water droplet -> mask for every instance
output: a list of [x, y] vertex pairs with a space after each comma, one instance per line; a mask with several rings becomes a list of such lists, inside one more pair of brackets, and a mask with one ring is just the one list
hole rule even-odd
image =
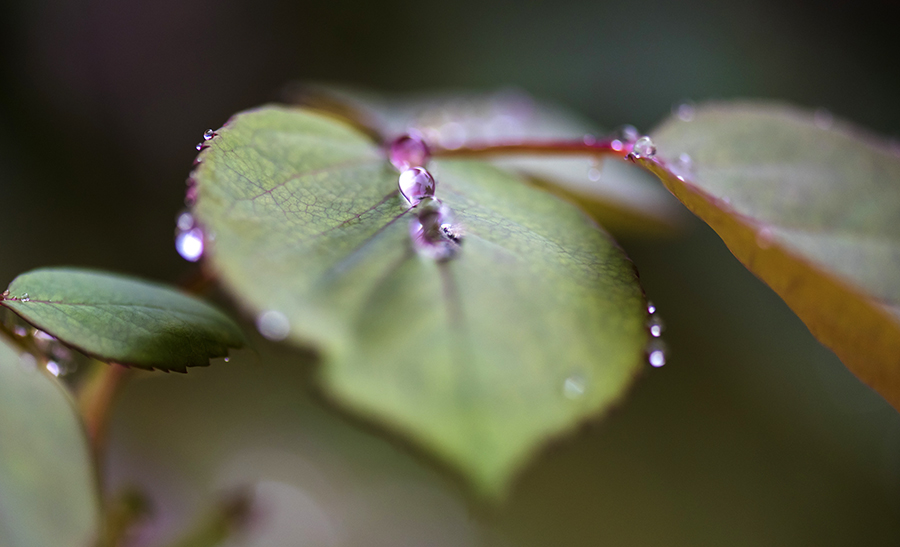
[[183, 211], [183, 212], [179, 214], [176, 220], [176, 226], [179, 231], [187, 231], [194, 227], [194, 219], [191, 213], [187, 211]]
[[569, 399], [576, 399], [584, 395], [586, 388], [586, 381], [581, 375], [573, 375], [565, 379], [563, 386], [563, 395]]
[[682, 153], [674, 160], [668, 166], [671, 172], [677, 176], [680, 180], [684, 180], [686, 178], [691, 178], [693, 171], [693, 161], [690, 155], [686, 153]]
[[652, 315], [647, 323], [648, 330], [651, 336], [655, 338], [659, 338], [661, 336], [664, 329], [664, 324], [662, 320], [656, 315]]
[[391, 143], [389, 151], [389, 159], [393, 166], [401, 172], [417, 167], [423, 167], [428, 161], [430, 157], [430, 152], [427, 145], [418, 132], [412, 132], [396, 139]]
[[46, 368], [53, 376], [57, 377], [61, 375], [62, 370], [58, 363], [52, 361], [47, 361]]
[[596, 182], [600, 180], [601, 176], [601, 170], [596, 167], [591, 167], [588, 171], [588, 177], [590, 181]]
[[9, 297], [10, 293], [8, 289], [6, 290], [5, 290], [1, 293], [0, 294], [0, 299], [3, 299]]
[[411, 205], [416, 206], [423, 198], [434, 196], [436, 183], [431, 174], [425, 169], [421, 167], [417, 167], [401, 172], [398, 183], [401, 193]]
[[649, 302], [647, 304], [647, 310], [648, 314], [652, 314], [656, 313], [657, 309], [656, 307], [653, 303]]
[[622, 141], [630, 143], [637, 141], [640, 137], [640, 133], [634, 126], [630, 125], [625, 125], [620, 127], [618, 131], [618, 135], [620, 136]]
[[774, 240], [774, 232], [769, 227], [765, 227], [758, 230], [756, 234], [756, 242], [758, 246], [762, 249], [766, 249], [770, 248], [773, 244]]
[[176, 249], [181, 256], [186, 260], [193, 262], [197, 261], [202, 257], [204, 250], [204, 237], [202, 231], [198, 226], [189, 230], [177, 233], [175, 243]]
[[193, 206], [196, 202], [197, 196], [197, 186], [191, 186], [186, 190], [185, 201], [185, 205], [189, 206]]
[[205, 142], [200, 142], [195, 147], [197, 151], [200, 151], [206, 147], [204, 143]]
[[675, 108], [675, 114], [680, 120], [685, 122], [689, 122], [693, 120], [695, 115], [695, 108], [694, 103], [686, 102], [679, 105]]
[[813, 118], [814, 125], [818, 128], [823, 130], [827, 130], [831, 128], [834, 122], [834, 117], [832, 113], [826, 109], [820, 108], [815, 110]]
[[28, 302], [30, 301], [30, 297], [28, 293], [26, 292], [21, 296], [20, 301], [24, 302]]
[[623, 142], [617, 139], [615, 139], [610, 142], [610, 148], [613, 150], [617, 151], [621, 151], [624, 147]]
[[230, 358], [231, 357], [227, 356], [223, 359], [225, 363], [230, 362]]
[[458, 253], [464, 234], [462, 226], [455, 222], [452, 211], [437, 198], [425, 197], [416, 208], [417, 217], [410, 222], [410, 237], [417, 252], [431, 259], [441, 261], [451, 259]]
[[19, 355], [19, 364], [21, 368], [27, 371], [32, 371], [37, 370], [37, 360], [31, 353], [25, 352]]
[[633, 155], [638, 158], [652, 158], [656, 153], [656, 148], [649, 136], [642, 136], [634, 144], [632, 151]]
[[666, 364], [667, 354], [666, 356], [667, 350], [666, 346], [660, 339], [652, 339], [646, 348], [647, 359], [650, 365], [657, 368]]
[[596, 142], [596, 138], [594, 135], [590, 134], [585, 134], [583, 138], [583, 141], [585, 145], [590, 146], [594, 145]]
[[20, 325], [16, 325], [18, 326], [13, 327], [13, 331], [14, 335], [20, 338], [25, 338], [28, 334], [28, 329], [25, 327]]
[[290, 325], [287, 317], [282, 313], [276, 310], [269, 310], [260, 314], [256, 319], [256, 326], [261, 335], [266, 338], [273, 341], [280, 341], [286, 339], [290, 331]]
[[44, 342], [51, 342], [56, 340], [57, 338], [44, 331], [36, 329], [33, 334], [33, 339], [34, 337], [37, 341]]
[[205, 133], [204, 131], [203, 137], [204, 141], [208, 141], [210, 140], [217, 135], [216, 132], [211, 129], [208, 129]]

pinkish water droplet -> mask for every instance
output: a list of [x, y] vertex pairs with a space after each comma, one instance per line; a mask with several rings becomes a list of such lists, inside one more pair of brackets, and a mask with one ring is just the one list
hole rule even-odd
[[389, 159], [393, 166], [401, 172], [417, 167], [423, 167], [427, 162], [430, 157], [430, 152], [426, 143], [416, 132], [399, 137], [391, 143], [389, 153]]
[[637, 140], [634, 144], [632, 152], [635, 157], [642, 158], [652, 158], [656, 153], [656, 148], [651, 139], [647, 136], [643, 136]]
[[415, 167], [404, 171], [400, 174], [398, 183], [400, 191], [410, 204], [414, 206], [418, 204], [423, 198], [434, 196], [436, 184], [434, 179], [430, 173], [425, 169], [421, 167]]

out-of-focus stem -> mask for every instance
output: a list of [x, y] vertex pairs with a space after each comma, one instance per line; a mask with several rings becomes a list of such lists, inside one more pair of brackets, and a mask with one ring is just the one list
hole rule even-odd
[[129, 368], [113, 363], [108, 365], [97, 363], [91, 377], [88, 378], [78, 394], [78, 402], [94, 455], [95, 459], [98, 463], [98, 470], [103, 468], [99, 463], [102, 459], [113, 404], [122, 387], [133, 373]]

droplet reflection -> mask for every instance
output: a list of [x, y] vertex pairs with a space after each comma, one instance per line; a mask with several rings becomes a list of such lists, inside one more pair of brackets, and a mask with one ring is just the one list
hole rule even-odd
[[266, 338], [273, 341], [280, 341], [286, 339], [290, 331], [290, 326], [288, 318], [282, 312], [275, 310], [269, 310], [260, 314], [256, 320], [256, 326], [261, 335]]
[[576, 399], [584, 395], [586, 388], [586, 381], [581, 375], [572, 375], [565, 380], [563, 386], [563, 395], [569, 399]]

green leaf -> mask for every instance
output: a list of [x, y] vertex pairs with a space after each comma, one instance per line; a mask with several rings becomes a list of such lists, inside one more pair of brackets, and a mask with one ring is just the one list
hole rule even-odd
[[0, 545], [7, 547], [86, 547], [99, 529], [99, 500], [86, 436], [71, 401], [61, 386], [37, 368], [34, 358], [27, 354], [21, 358], [5, 341], [0, 340]]
[[[670, 119], [652, 135], [662, 156], [671, 161], [655, 158], [638, 160], [661, 177], [665, 185], [695, 214], [708, 223], [722, 238], [737, 258], [784, 299], [822, 343], [834, 351], [849, 369], [888, 400], [895, 408], [900, 409], [900, 214], [900, 156], [884, 142], [821, 112], [816, 114], [777, 104], [755, 103], [723, 103], [698, 108], [692, 122]], [[683, 153], [689, 154], [695, 166], [691, 173], [681, 163], [672, 160]]]
[[265, 321], [274, 316], [287, 321], [291, 340], [315, 347], [322, 355], [321, 380], [324, 389], [341, 404], [389, 426], [463, 471], [484, 494], [498, 495], [539, 444], [610, 407], [623, 392], [644, 361], [646, 311], [634, 267], [618, 247], [575, 208], [484, 162], [434, 161], [428, 166], [438, 181], [437, 196], [453, 209], [466, 234], [460, 255], [445, 263], [416, 254], [410, 242], [410, 222], [415, 218], [396, 191], [398, 175], [388, 164], [382, 148], [348, 125], [309, 111], [271, 106], [235, 115], [209, 144], [194, 175], [197, 186], [196, 217], [212, 237], [207, 255], [229, 289]]
[[[430, 143], [451, 147], [531, 141], [582, 140], [587, 134], [602, 135], [594, 124], [556, 105], [540, 102], [518, 90], [502, 90], [491, 93], [434, 93], [391, 99], [372, 93], [332, 86], [306, 85], [291, 97], [298, 102], [352, 121], [371, 133], [392, 139], [412, 129], [418, 130]], [[650, 176], [641, 170], [617, 160], [599, 161], [583, 156], [562, 157], [508, 155], [492, 159], [492, 163], [522, 174], [581, 206], [605, 227], [615, 232], [652, 235], [669, 234], [681, 219], [682, 208]]]
[[1, 303], [38, 328], [56, 337], [62, 342], [98, 359], [143, 368], [185, 372], [187, 367], [208, 365], [210, 358], [226, 356], [229, 348], [243, 347], [244, 337], [240, 330], [227, 316], [203, 301], [169, 287], [115, 274], [68, 268], [45, 268], [19, 275], [9, 286], [9, 295]]

